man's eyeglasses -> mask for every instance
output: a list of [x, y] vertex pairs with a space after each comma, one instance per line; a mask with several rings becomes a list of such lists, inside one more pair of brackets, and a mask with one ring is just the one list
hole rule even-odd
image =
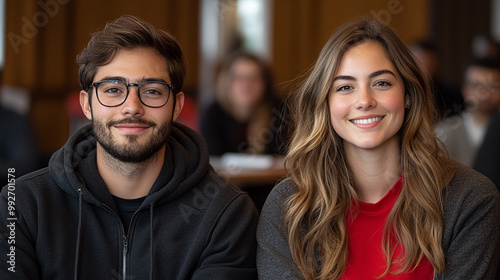
[[484, 90], [495, 91], [500, 89], [500, 83], [496, 82], [488, 82], [484, 83], [480, 82], [467, 82], [466, 85], [470, 88], [476, 90]]
[[114, 107], [122, 105], [126, 100], [128, 96], [130, 86], [134, 86], [138, 88], [138, 95], [141, 103], [148, 107], [157, 108], [164, 106], [168, 102], [171, 89], [174, 89], [173, 85], [159, 81], [148, 81], [138, 84], [134, 83], [126, 84], [125, 82], [113, 80], [103, 80], [91, 84], [95, 89], [97, 98], [100, 104], [107, 107]]

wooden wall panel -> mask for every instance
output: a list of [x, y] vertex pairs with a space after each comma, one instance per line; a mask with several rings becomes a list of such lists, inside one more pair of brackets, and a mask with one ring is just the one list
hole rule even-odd
[[183, 50], [189, 68], [184, 85], [184, 89], [196, 89], [198, 80], [199, 36], [199, 0], [151, 0], [131, 1], [109, 0], [53, 0], [27, 1], [7, 0], [6, 5], [6, 33], [14, 36], [14, 46], [7, 37], [6, 48], [6, 57], [3, 72], [4, 84], [28, 89], [32, 97], [32, 106], [31, 115], [35, 128], [40, 150], [44, 155], [48, 155], [64, 144], [68, 136], [68, 118], [65, 105], [65, 100], [70, 92], [79, 91], [78, 74], [78, 66], [75, 61], [77, 55], [88, 43], [91, 33], [101, 30], [108, 21], [113, 20], [124, 14], [131, 14], [142, 18], [158, 28], [166, 30], [176, 37]]
[[[148, 21], [157, 27], [169, 31], [177, 38], [184, 52], [188, 66], [184, 89], [191, 90], [198, 88], [198, 79], [200, 55], [199, 42], [199, 0], [145, 0], [139, 1], [99, 0], [53, 0], [27, 1], [7, 0], [6, 5], [6, 32], [29, 38], [15, 47], [7, 38], [6, 47], [6, 57], [3, 71], [5, 84], [25, 88], [31, 91], [33, 104], [32, 117], [35, 121], [42, 152], [49, 154], [62, 145], [68, 136], [67, 117], [64, 101], [68, 93], [79, 90], [77, 73], [78, 67], [75, 61], [76, 56], [88, 42], [90, 34], [101, 29], [107, 22], [125, 14], [136, 15]], [[297, 77], [313, 64], [325, 42], [336, 28], [350, 19], [360, 16], [375, 14], [385, 18], [406, 43], [425, 36], [428, 32], [428, 0], [354, 0], [348, 1], [326, 0], [273, 0], [272, 39], [272, 62], [276, 80], [282, 90], [287, 82]], [[37, 34], [25, 34], [29, 23], [33, 24], [33, 16], [45, 11], [38, 2], [53, 4], [47, 23], [37, 27]], [[52, 124], [49, 119], [57, 115], [60, 119]], [[399, 11], [395, 14], [390, 12], [395, 9]], [[43, 16], [37, 20], [43, 23]]]
[[273, 17], [274, 24], [273, 29], [273, 64], [275, 77], [281, 90], [285, 93], [290, 90], [289, 86], [292, 80], [297, 78], [313, 65], [323, 46], [337, 27], [355, 18], [363, 16], [375, 16], [395, 30], [403, 41], [410, 43], [411, 41], [427, 37], [429, 33], [429, 0], [357, 0], [343, 1], [321, 0], [274, 0]]

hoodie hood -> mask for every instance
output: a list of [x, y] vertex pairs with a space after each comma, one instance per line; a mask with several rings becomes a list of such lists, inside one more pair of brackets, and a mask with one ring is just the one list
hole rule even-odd
[[[178, 123], [172, 123], [171, 132], [166, 146], [164, 163], [160, 174], [151, 188], [143, 204], [161, 204], [172, 200], [192, 190], [204, 177], [209, 169], [209, 156], [208, 149], [202, 137], [188, 127]], [[84, 200], [97, 205], [108, 202], [111, 197], [105, 186], [103, 181], [97, 170], [96, 161], [96, 141], [91, 124], [80, 129], [71, 136], [63, 147], [54, 153], [49, 162], [49, 172], [53, 178], [62, 189], [70, 195], [76, 197], [80, 195], [80, 189]]]

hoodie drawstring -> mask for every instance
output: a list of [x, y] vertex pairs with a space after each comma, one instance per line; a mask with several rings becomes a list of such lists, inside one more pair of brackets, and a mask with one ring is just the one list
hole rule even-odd
[[149, 276], [150, 280], [154, 279], [153, 278], [153, 262], [154, 264], [153, 257], [153, 211], [154, 203], [150, 204], [150, 272]]
[[83, 196], [83, 192], [81, 188], [78, 189], [79, 197], [79, 206], [78, 227], [77, 234], [76, 251], [75, 255], [74, 276], [74, 280], [78, 280], [78, 274], [79, 256], [80, 250], [81, 234], [82, 218], [83, 214], [82, 209], [83, 200], [82, 202]]

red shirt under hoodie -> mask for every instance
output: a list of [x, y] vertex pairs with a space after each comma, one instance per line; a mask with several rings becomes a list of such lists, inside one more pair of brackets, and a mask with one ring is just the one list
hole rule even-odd
[[[387, 218], [401, 191], [403, 178], [402, 175], [391, 189], [381, 200], [376, 203], [366, 203], [359, 200], [359, 212], [354, 220], [347, 219], [347, 230], [349, 238], [349, 242], [348, 261], [345, 272], [341, 278], [342, 280], [365, 279], [375, 279], [385, 271], [386, 265], [386, 259], [382, 249], [382, 237], [384, 228]], [[420, 280], [433, 279], [434, 270], [428, 260], [424, 257], [414, 271], [394, 275], [389, 273], [384, 277], [379, 279], [390, 279], [407, 280], [411, 279]], [[402, 246], [397, 246], [395, 254], [396, 259], [402, 252]], [[354, 205], [351, 213], [355, 214], [356, 209]]]

